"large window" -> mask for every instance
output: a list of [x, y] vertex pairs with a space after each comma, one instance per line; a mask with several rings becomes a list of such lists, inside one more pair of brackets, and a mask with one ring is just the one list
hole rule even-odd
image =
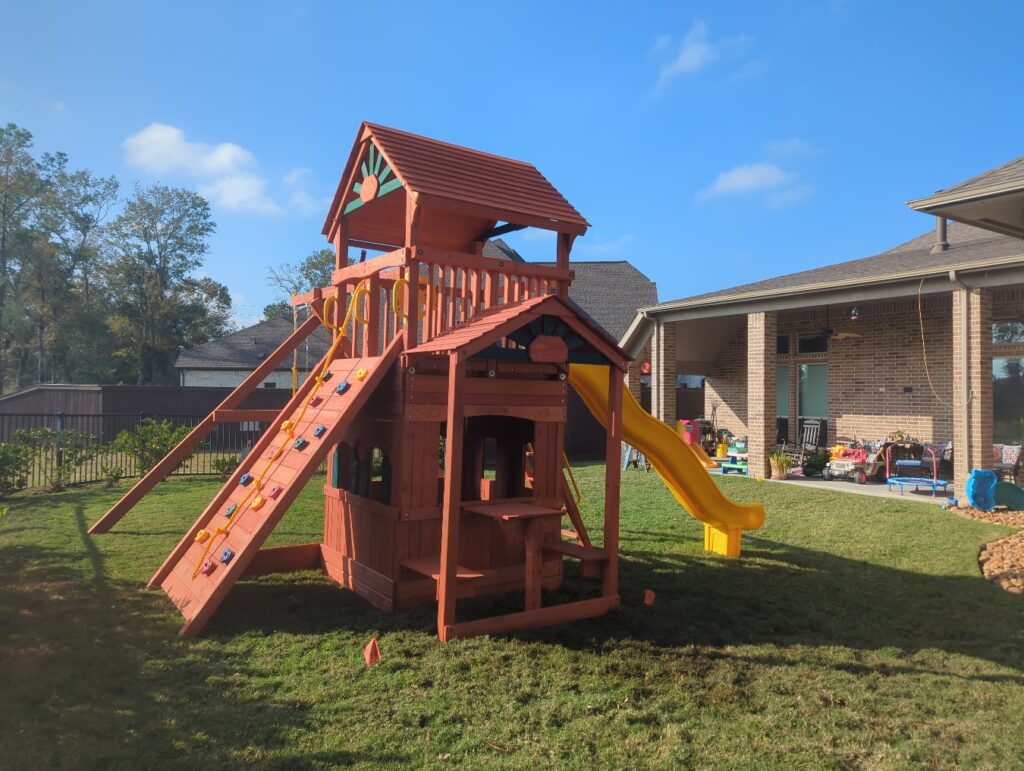
[[776, 413], [778, 417], [789, 417], [790, 411], [789, 384], [790, 386], [789, 369], [788, 365], [777, 366], [776, 403]]
[[800, 417], [811, 417], [824, 418], [828, 416], [828, 364], [800, 364], [798, 370], [798, 408]]
[[1002, 444], [1021, 444], [1024, 440], [1024, 356], [993, 356], [993, 441]]

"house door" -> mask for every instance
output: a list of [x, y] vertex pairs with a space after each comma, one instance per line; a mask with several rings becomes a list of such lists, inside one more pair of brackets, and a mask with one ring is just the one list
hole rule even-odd
[[819, 441], [822, 446], [827, 445], [828, 387], [828, 365], [824, 363], [800, 364], [798, 368], [798, 403], [797, 407], [799, 423], [798, 431], [802, 431], [802, 425], [805, 418], [816, 418], [821, 419], [821, 432]]

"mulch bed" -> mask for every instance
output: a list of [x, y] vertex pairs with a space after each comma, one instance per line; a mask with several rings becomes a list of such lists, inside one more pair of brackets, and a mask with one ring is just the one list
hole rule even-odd
[[995, 510], [987, 512], [968, 507], [952, 509], [961, 516], [1021, 529], [1021, 531], [985, 545], [981, 550], [979, 556], [979, 564], [985, 578], [1009, 592], [1024, 596], [1024, 511]]

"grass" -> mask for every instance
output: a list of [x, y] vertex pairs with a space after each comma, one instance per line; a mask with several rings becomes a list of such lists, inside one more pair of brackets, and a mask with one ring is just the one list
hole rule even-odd
[[[246, 580], [233, 591], [201, 639], [177, 639], [180, 618], [162, 593], [146, 591], [143, 584], [216, 489], [217, 482], [175, 478], [158, 488], [109, 535], [90, 538], [85, 530], [119, 494], [95, 488], [16, 496], [0, 527], [0, 764], [14, 768], [71, 767], [131, 768], [397, 766], [724, 767], [1019, 767], [1024, 756], [1024, 601], [983, 581], [975, 561], [980, 546], [1011, 531], [1003, 527], [961, 519], [928, 504], [846, 495], [734, 478], [720, 480], [729, 496], [766, 502], [769, 517], [762, 530], [744, 537], [745, 557], [733, 561], [702, 553], [700, 524], [680, 511], [654, 474], [624, 473], [621, 584], [623, 606], [605, 618], [508, 637], [436, 643], [432, 609], [387, 616], [313, 572]], [[314, 480], [272, 538], [278, 544], [317, 540], [322, 500]], [[603, 469], [579, 468], [587, 520], [597, 522]], [[366, 669], [360, 648], [377, 633], [384, 660]], [[592, 590], [568, 565], [566, 595]], [[658, 593], [653, 608], [640, 602], [645, 587]]]

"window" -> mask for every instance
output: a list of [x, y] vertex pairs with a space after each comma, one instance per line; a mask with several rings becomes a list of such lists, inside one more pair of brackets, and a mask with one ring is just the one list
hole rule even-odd
[[266, 388], [271, 389], [276, 388], [276, 383], [271, 381], [270, 381], [263, 383], [263, 387]]
[[776, 355], [787, 355], [790, 353], [789, 348], [789, 335], [778, 335], [777, 340]]
[[802, 354], [815, 353], [824, 353], [828, 351], [828, 335], [824, 333], [816, 333], [818, 334], [800, 335], [798, 341], [798, 353]]
[[996, 345], [1001, 345], [1024, 344], [1024, 322], [1020, 321], [1003, 321], [993, 323], [993, 343]]
[[993, 441], [1000, 444], [1021, 444], [1024, 440], [1024, 357], [1014, 356], [993, 356]]
[[828, 414], [828, 364], [801, 364], [798, 368], [798, 407], [800, 417], [812, 417], [825, 418]]
[[777, 417], [788, 417], [790, 413], [789, 410], [790, 405], [789, 392], [790, 379], [789, 378], [789, 367], [785, 365], [777, 367], [776, 402], [776, 409]]

